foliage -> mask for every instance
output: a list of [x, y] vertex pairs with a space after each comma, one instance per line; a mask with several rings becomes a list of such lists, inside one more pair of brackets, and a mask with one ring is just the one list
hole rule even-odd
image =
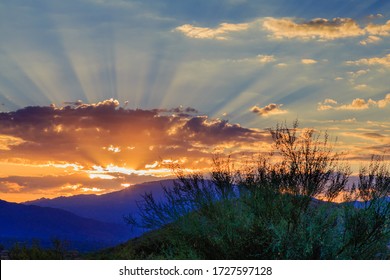
[[50, 248], [43, 248], [38, 240], [33, 240], [31, 245], [29, 246], [25, 243], [15, 243], [9, 252], [10, 259], [17, 260], [55, 260], [72, 259], [78, 256], [78, 252], [71, 252], [67, 250], [68, 245], [66, 241], [62, 241], [58, 239], [53, 239], [52, 244]]
[[[386, 246], [390, 239], [390, 204], [388, 198], [390, 194], [390, 176], [388, 167], [381, 158], [373, 158], [369, 166], [361, 168], [358, 182], [351, 187], [348, 183], [351, 172], [347, 165], [343, 164], [342, 155], [334, 152], [327, 134], [322, 135], [312, 130], [300, 130], [296, 121], [290, 129], [285, 123], [270, 130], [274, 143], [275, 150], [269, 156], [260, 156], [256, 163], [237, 170], [229, 157], [225, 159], [221, 157], [214, 158], [214, 169], [208, 178], [198, 174], [185, 174], [179, 169], [175, 170], [178, 179], [172, 188], [165, 188], [165, 201], [156, 201], [151, 193], [145, 194], [139, 206], [141, 220], [129, 216], [128, 221], [132, 225], [149, 229], [154, 229], [165, 226], [164, 232], [169, 232], [146, 258], [213, 259], [373, 259], [388, 258], [389, 254]], [[335, 203], [334, 199], [344, 196], [345, 203]]]

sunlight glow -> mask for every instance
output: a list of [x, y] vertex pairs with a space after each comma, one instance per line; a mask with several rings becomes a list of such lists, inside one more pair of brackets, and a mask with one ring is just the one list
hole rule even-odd
[[148, 180], [173, 176], [172, 168], [178, 166], [189, 172], [208, 171], [214, 153], [225, 153], [237, 158], [245, 158], [272, 150], [268, 128], [297, 119], [302, 127], [314, 127], [320, 131], [327, 131], [338, 140], [338, 149], [345, 150], [354, 167], [370, 158], [370, 154], [382, 154], [388, 152], [390, 141], [390, 124], [388, 120], [390, 101], [388, 79], [390, 68], [389, 42], [390, 38], [389, 1], [373, 6], [371, 0], [348, 8], [339, 6], [335, 17], [334, 1], [322, 1], [321, 8], [288, 4], [283, 11], [264, 1], [226, 1], [208, 17], [210, 13], [198, 9], [215, 5], [213, 1], [205, 2], [193, 11], [192, 3], [148, 5], [139, 1], [44, 1], [40, 2], [4, 0], [0, 5], [5, 7], [0, 17], [0, 153], [0, 195], [7, 197], [28, 197], [24, 192], [50, 196], [85, 192], [99, 193]]
[[9, 149], [13, 146], [17, 146], [26, 142], [22, 139], [18, 137], [8, 136], [10, 135], [0, 135], [0, 150], [11, 150]]

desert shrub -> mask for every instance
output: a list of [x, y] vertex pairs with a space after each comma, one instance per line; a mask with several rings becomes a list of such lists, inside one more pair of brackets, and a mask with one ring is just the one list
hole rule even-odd
[[67, 242], [54, 238], [52, 240], [52, 244], [50, 248], [45, 248], [40, 244], [39, 240], [32, 240], [30, 245], [24, 242], [18, 242], [13, 245], [9, 252], [10, 259], [17, 260], [59, 260], [66, 259], [68, 252], [67, 248], [68, 246]]
[[[214, 167], [208, 178], [200, 174], [186, 174], [179, 169], [175, 170], [177, 179], [172, 188], [165, 188], [165, 199], [157, 202], [151, 193], [145, 194], [139, 204], [140, 220], [129, 217], [128, 222], [134, 226], [155, 229], [169, 224], [170, 232], [158, 252], [159, 258], [206, 259], [371, 259], [388, 257], [387, 244], [390, 238], [389, 233], [390, 209], [388, 198], [390, 186], [388, 166], [381, 159], [373, 158], [369, 166], [361, 168], [358, 182], [351, 187], [347, 184], [351, 173], [348, 165], [343, 162], [342, 155], [334, 152], [327, 134], [317, 133], [313, 130], [300, 130], [296, 121], [290, 129], [285, 123], [270, 130], [274, 143], [274, 151], [268, 155], [259, 156], [255, 164], [249, 164], [236, 170], [230, 157], [214, 157]], [[333, 201], [341, 196], [346, 199], [342, 204]]]

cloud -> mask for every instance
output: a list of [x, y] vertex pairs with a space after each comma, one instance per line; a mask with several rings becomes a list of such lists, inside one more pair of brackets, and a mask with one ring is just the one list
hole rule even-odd
[[172, 175], [169, 163], [180, 163], [186, 170], [204, 171], [209, 169], [210, 155], [216, 152], [229, 153], [234, 157], [246, 153], [254, 153], [254, 147], [261, 143], [262, 147], [272, 142], [268, 131], [248, 128], [227, 121], [198, 114], [197, 109], [180, 107], [171, 109], [132, 110], [123, 108], [117, 100], [109, 99], [101, 102], [89, 104], [80, 102], [68, 103], [64, 106], [31, 106], [15, 111], [0, 114], [0, 195], [5, 194], [10, 197], [13, 192], [19, 200], [25, 200], [33, 197], [67, 195], [98, 192], [103, 193], [121, 189], [123, 184], [132, 184]]
[[324, 102], [326, 104], [337, 104], [337, 101], [333, 99], [325, 99]]
[[337, 109], [344, 110], [363, 110], [368, 109], [371, 102], [370, 103], [370, 99], [368, 102], [365, 100], [361, 98], [357, 98], [353, 100], [351, 104], [343, 105], [342, 105]]
[[[116, 162], [122, 162], [137, 169], [161, 158], [187, 156], [193, 159], [209, 155], [215, 145], [234, 143], [239, 147], [259, 141], [267, 141], [268, 133], [242, 127], [237, 124], [232, 124], [225, 120], [215, 119], [199, 115], [196, 109], [179, 107], [171, 109], [132, 110], [121, 107], [118, 101], [113, 99], [109, 99], [98, 103], [88, 104], [78, 102], [74, 104], [60, 107], [55, 105], [47, 106], [32, 106], [8, 113], [0, 113], [0, 143], [2, 148], [0, 153], [3, 158], [21, 158], [39, 162], [56, 161], [78, 163], [84, 166], [98, 165], [103, 166]], [[200, 144], [203, 149], [197, 149]]]
[[365, 133], [363, 134], [365, 137], [372, 138], [384, 138], [385, 136], [379, 133]]
[[361, 77], [359, 76], [365, 75], [370, 72], [370, 69], [365, 69], [367, 70], [360, 69], [362, 70], [359, 70], [355, 72], [348, 72], [348, 73], [351, 77], [355, 79], [356, 78]]
[[306, 22], [296, 22], [292, 19], [286, 18], [274, 18], [270, 17], [265, 19], [263, 22], [263, 28], [272, 33], [272, 38], [279, 39], [287, 38], [288, 39], [295, 38], [305, 40], [315, 39], [316, 40], [333, 40], [343, 38], [363, 36], [366, 32], [353, 20], [349, 18], [335, 18], [330, 20], [319, 18]]
[[385, 108], [389, 103], [390, 105], [390, 93], [383, 98], [385, 99], [376, 100], [370, 99], [366, 100], [362, 98], [357, 98], [353, 100], [350, 104], [346, 104], [338, 105], [338, 102], [332, 99], [326, 99], [318, 104], [317, 110], [321, 111], [330, 110], [366, 110], [372, 107], [376, 107], [381, 109]]
[[198, 114], [199, 113], [198, 110], [195, 109], [191, 107], [187, 107], [185, 108], [181, 106], [179, 107], [178, 107], [170, 109], [160, 109], [154, 110], [160, 114], [164, 114], [165, 113], [169, 115], [170, 114], [174, 114], [183, 117], [187, 117]]
[[122, 184], [135, 184], [154, 179], [150, 176], [141, 176], [133, 174], [127, 175], [126, 174], [110, 173], [112, 175], [102, 174], [108, 176], [112, 177], [112, 179], [106, 179], [102, 176], [88, 176], [88, 173], [81, 173], [69, 174], [58, 176], [52, 176], [48, 175], [42, 176], [16, 176], [0, 177], [0, 193], [4, 193], [16, 195], [27, 194], [37, 197], [56, 197], [60, 195], [67, 196], [81, 193], [86, 194], [95, 193], [98, 189], [100, 194], [114, 191], [120, 189]]
[[273, 115], [284, 114], [288, 112], [279, 108], [284, 105], [282, 104], [278, 104], [272, 103], [263, 107], [254, 106], [249, 110], [252, 112], [257, 114], [261, 116], [266, 116]]
[[[202, 39], [209, 39], [224, 40], [228, 39], [230, 34], [245, 31], [252, 27], [257, 27], [259, 23], [264, 30], [270, 33], [269, 38], [274, 39], [292, 39], [307, 40], [326, 41], [349, 38], [366, 37], [360, 40], [360, 45], [366, 45], [380, 42], [383, 37], [390, 36], [390, 20], [383, 24], [379, 24], [369, 23], [365, 26], [361, 26], [353, 18], [342, 18], [340, 17], [331, 19], [321, 18], [315, 18], [308, 21], [304, 21], [300, 19], [290, 18], [284, 18], [266, 17], [256, 19], [248, 22], [238, 23], [222, 23], [215, 28], [195, 26], [191, 24], [186, 24], [176, 27], [173, 31], [178, 31], [191, 38]], [[372, 16], [367, 20], [375, 20], [379, 16]]]
[[326, 99], [322, 102], [319, 103], [317, 108], [320, 112], [321, 111], [332, 109], [335, 107], [332, 107], [338, 103], [336, 100], [332, 99], [328, 99], [330, 98]]
[[372, 23], [368, 24], [366, 28], [365, 29], [369, 34], [379, 36], [390, 36], [390, 20], [385, 23], [386, 24], [381, 25], [373, 24]]
[[258, 55], [257, 57], [260, 62], [260, 63], [265, 64], [276, 61], [275, 56], [273, 55]]
[[371, 35], [369, 36], [363, 40], [362, 39], [359, 43], [362, 45], [366, 45], [380, 42], [381, 40], [382, 42], [382, 38], [381, 38], [377, 36]]
[[383, 14], [378, 13], [376, 14], [372, 14], [368, 16], [367, 17], [367, 18], [373, 20], [371, 19], [383, 18], [384, 17]]
[[360, 84], [358, 85], [357, 85], [353, 88], [360, 91], [365, 90], [369, 87], [365, 84]]
[[364, 58], [354, 61], [347, 61], [346, 63], [349, 65], [358, 65], [356, 66], [365, 65], [378, 65], [388, 67], [390, 67], [390, 54], [385, 55], [387, 56], [382, 57], [378, 57]]
[[191, 38], [200, 39], [209, 39], [224, 40], [228, 39], [228, 35], [233, 32], [237, 32], [246, 30], [250, 27], [248, 23], [240, 23], [236, 24], [226, 23], [221, 23], [217, 28], [198, 27], [190, 24], [186, 24], [175, 28], [174, 30], [181, 32], [186, 36]]
[[276, 66], [280, 68], [284, 68], [288, 66], [288, 64], [286, 63], [278, 63]]
[[389, 103], [390, 105], [390, 93], [386, 95], [384, 99], [377, 101], [376, 103], [379, 108], [385, 108]]
[[387, 142], [388, 140], [387, 136], [384, 135], [380, 133], [376, 132], [358, 133], [360, 132], [344, 132], [343, 135], [350, 137], [355, 137], [363, 139], [370, 140], [371, 145], [373, 141], [380, 143]]
[[303, 64], [309, 65], [318, 63], [319, 62], [313, 59], [302, 59], [301, 62]]
[[[376, 24], [370, 23], [366, 26], [361, 26], [354, 20], [350, 18], [335, 18], [330, 20], [322, 18], [318, 18], [307, 21], [299, 21], [295, 19], [287, 18], [274, 18], [270, 17], [263, 20], [263, 28], [267, 31], [271, 33], [270, 37], [274, 39], [289, 39], [314, 40], [325, 41], [346, 38], [351, 38], [365, 36], [368, 37], [360, 41], [361, 46], [379, 42], [383, 39], [380, 37], [385, 37], [390, 36], [390, 20], [383, 24]], [[380, 16], [373, 16], [368, 19], [372, 20]]]
[[17, 146], [24, 143], [25, 141], [22, 139], [18, 137], [15, 137], [7, 135], [0, 135], [0, 150], [11, 150], [13, 146]]

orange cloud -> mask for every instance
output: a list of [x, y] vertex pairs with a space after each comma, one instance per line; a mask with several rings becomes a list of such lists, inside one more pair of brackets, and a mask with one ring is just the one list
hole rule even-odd
[[11, 136], [7, 135], [0, 135], [0, 150], [10, 150], [13, 146], [17, 146], [25, 142], [24, 140], [18, 137]]
[[[137, 183], [171, 175], [170, 164], [179, 163], [189, 170], [203, 170], [208, 167], [210, 155], [217, 150], [224, 153], [239, 154], [243, 152], [253, 152], [254, 143], [271, 141], [268, 132], [242, 127], [224, 120], [210, 118], [206, 116], [202, 116], [193, 108], [176, 108], [170, 109], [134, 110], [122, 108], [118, 101], [111, 99], [92, 104], [87, 104], [80, 102], [68, 103], [63, 106], [28, 107], [12, 112], [0, 113], [0, 143], [3, 147], [0, 151], [0, 193], [15, 192], [17, 186], [22, 186], [21, 191], [40, 196], [47, 191], [48, 195], [63, 194], [75, 194], [87, 191], [91, 193], [100, 189], [102, 193], [117, 188], [121, 188], [121, 184]], [[77, 186], [81, 184], [77, 189], [60, 188], [66, 186]]]
[[263, 23], [264, 29], [272, 33], [272, 38], [279, 39], [287, 38], [289, 39], [294, 38], [306, 40], [312, 39], [321, 40], [332, 40], [336, 39], [361, 36], [366, 33], [355, 21], [349, 18], [336, 18], [332, 20], [329, 20], [321, 18], [316, 19], [306, 22], [296, 22], [292, 19], [286, 18], [276, 19], [278, 18], [266, 18]]
[[[360, 41], [360, 45], [364, 45], [381, 42], [382, 37], [390, 36], [390, 20], [383, 24], [376, 24], [370, 23], [366, 26], [361, 26], [354, 20], [350, 18], [335, 18], [331, 20], [319, 18], [304, 22], [297, 22], [296, 20], [288, 18], [276, 18], [268, 17], [263, 22], [263, 28], [272, 33], [271, 38], [278, 39], [290, 39], [294, 38], [304, 40], [331, 40], [366, 36], [368, 37]], [[369, 18], [370, 20], [377, 18], [377, 15]]]
[[[262, 134], [235, 124], [231, 124], [226, 121], [196, 115], [197, 111], [192, 108], [184, 108], [144, 110], [135, 110], [125, 109], [119, 106], [119, 102], [111, 99], [94, 104], [75, 104], [62, 107], [27, 107], [14, 112], [6, 113], [0, 113], [0, 134], [10, 137], [20, 139], [20, 143], [9, 150], [7, 156], [23, 158], [27, 157], [43, 161], [57, 161], [78, 162], [84, 165], [105, 165], [111, 163], [113, 159], [131, 164], [135, 168], [156, 160], [156, 155], [160, 156], [181, 154], [191, 148], [194, 140], [212, 146], [217, 143], [225, 143], [239, 139], [244, 143], [265, 139]], [[197, 150], [194, 155], [201, 153]], [[3, 150], [3, 154], [8, 152]]]

